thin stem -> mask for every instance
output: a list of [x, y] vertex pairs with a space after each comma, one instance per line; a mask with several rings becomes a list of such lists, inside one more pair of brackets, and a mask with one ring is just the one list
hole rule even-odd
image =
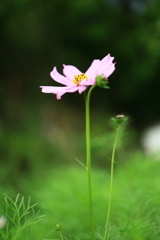
[[87, 170], [88, 176], [87, 174], [88, 179], [89, 197], [90, 215], [91, 230], [92, 234], [92, 239], [95, 240], [95, 235], [94, 222], [92, 200], [92, 194], [91, 177], [91, 156], [90, 139], [90, 96], [93, 89], [96, 85], [93, 85], [89, 90], [87, 95], [85, 105], [86, 103], [86, 158]]
[[61, 231], [59, 231], [59, 234], [61, 238], [61, 240], [65, 240], [64, 239], [62, 235]]
[[109, 223], [110, 214], [111, 206], [112, 198], [113, 184], [114, 168], [114, 163], [115, 153], [117, 141], [119, 131], [120, 127], [120, 124], [116, 130], [116, 135], [113, 148], [111, 162], [111, 168], [110, 183], [109, 201], [108, 206], [108, 210], [106, 222], [105, 229], [104, 237], [103, 240], [107, 239], [106, 238], [108, 239]]

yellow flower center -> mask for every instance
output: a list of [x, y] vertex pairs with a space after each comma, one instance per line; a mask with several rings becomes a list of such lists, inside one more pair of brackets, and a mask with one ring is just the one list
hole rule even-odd
[[82, 80], [84, 79], [88, 80], [88, 78], [84, 73], [80, 73], [82, 74], [75, 75], [73, 80], [72, 81], [74, 84], [79, 85]]

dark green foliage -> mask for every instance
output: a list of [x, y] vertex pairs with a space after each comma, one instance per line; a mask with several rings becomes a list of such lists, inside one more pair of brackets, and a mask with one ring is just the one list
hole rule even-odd
[[[159, 60], [160, 56], [159, 43], [159, 1], [146, 2], [133, 0], [131, 1], [116, 1], [113, 5], [110, 1], [94, 0], [81, 0], [76, 1], [72, 0], [36, 1], [30, 0], [20, 1], [4, 1], [1, 3], [0, 16], [1, 42], [0, 43], [2, 64], [1, 62], [1, 95], [3, 99], [2, 110], [2, 119], [8, 119], [10, 110], [9, 106], [13, 105], [15, 112], [18, 106], [21, 110], [28, 99], [32, 99], [36, 108], [39, 102], [34, 99], [53, 99], [55, 96], [50, 97], [40, 93], [39, 85], [51, 85], [54, 83], [50, 78], [49, 73], [55, 65], [61, 68], [62, 63], [75, 65], [84, 72], [88, 67], [92, 60], [96, 58], [102, 58], [109, 53], [115, 57], [116, 65], [116, 70], [113, 76], [109, 79], [111, 90], [107, 92], [101, 89], [101, 98], [99, 98], [99, 91], [95, 93], [93, 101], [97, 107], [101, 101], [107, 102], [113, 112], [122, 111], [133, 116], [133, 122], [137, 127], [142, 128], [146, 125], [157, 120], [159, 110], [159, 91], [160, 87], [159, 74]], [[76, 98], [76, 104], [80, 105], [82, 101], [77, 99], [77, 94], [67, 94], [63, 97], [72, 104]]]

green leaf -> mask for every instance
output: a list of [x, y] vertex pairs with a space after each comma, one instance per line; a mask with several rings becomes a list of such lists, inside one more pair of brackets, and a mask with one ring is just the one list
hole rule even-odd
[[77, 162], [81, 165], [87, 170], [87, 168], [81, 161], [76, 158], [75, 158]]

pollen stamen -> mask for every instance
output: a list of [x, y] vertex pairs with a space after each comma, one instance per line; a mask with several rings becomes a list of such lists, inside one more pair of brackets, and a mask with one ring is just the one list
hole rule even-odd
[[79, 86], [81, 81], [84, 79], [88, 80], [88, 78], [84, 73], [80, 73], [82, 74], [75, 75], [73, 80], [72, 81], [73, 83]]

